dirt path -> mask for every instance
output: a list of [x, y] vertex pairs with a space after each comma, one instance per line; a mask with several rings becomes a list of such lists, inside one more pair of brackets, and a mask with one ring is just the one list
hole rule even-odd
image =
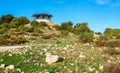
[[23, 45], [25, 46], [0, 46], [0, 52], [4, 52], [10, 49], [20, 48], [25, 47], [30, 47], [27, 45]]

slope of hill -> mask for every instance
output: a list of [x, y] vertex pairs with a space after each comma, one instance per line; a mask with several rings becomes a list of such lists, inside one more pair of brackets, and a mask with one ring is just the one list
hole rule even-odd
[[57, 25], [49, 20], [35, 20], [39, 22], [44, 22], [50, 26], [54, 26]]

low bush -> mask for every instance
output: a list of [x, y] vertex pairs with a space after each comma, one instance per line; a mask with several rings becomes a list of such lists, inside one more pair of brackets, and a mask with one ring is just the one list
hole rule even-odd
[[13, 35], [15, 36], [7, 36], [5, 37], [1, 36], [0, 39], [0, 45], [14, 45], [24, 43], [28, 41], [22, 36], [17, 36]]
[[39, 24], [40, 23], [34, 20], [31, 22], [31, 24], [33, 27], [37, 27]]
[[120, 68], [118, 63], [114, 62], [108, 62], [110, 63], [105, 64], [103, 68], [104, 72], [107, 73], [120, 73]]
[[83, 43], [88, 43], [93, 42], [93, 40], [94, 38], [92, 33], [86, 33], [88, 32], [82, 34], [81, 32], [79, 39], [80, 42]]
[[44, 22], [40, 22], [38, 26], [41, 27], [49, 27], [47, 26], [49, 25]]
[[58, 25], [52, 26], [57, 29], [55, 30], [60, 30], [60, 26]]
[[17, 28], [21, 25], [18, 18], [15, 18], [10, 22], [9, 27], [12, 28]]
[[4, 23], [3, 22], [2, 27], [7, 28], [9, 28], [9, 23]]
[[62, 23], [60, 27], [59, 26], [60, 30], [65, 30], [71, 32], [73, 28], [72, 27], [73, 23], [69, 21], [70, 22], [66, 22]]
[[0, 34], [5, 34], [7, 32], [7, 28], [4, 28], [0, 29]]
[[104, 36], [98, 36], [100, 37], [94, 39], [96, 40], [94, 41], [96, 46], [99, 47], [105, 46], [105, 45], [108, 40], [108, 38]]
[[39, 28], [34, 28], [33, 32], [34, 31], [36, 33], [41, 33], [42, 31], [41, 32]]
[[114, 48], [110, 48], [106, 50], [104, 50], [104, 53], [106, 53], [110, 55], [120, 55], [120, 50], [118, 50]]
[[14, 37], [10, 37], [9, 42], [12, 46], [13, 45], [24, 43], [28, 41], [22, 36], [17, 36], [19, 37], [16, 36], [12, 36]]
[[116, 37], [116, 39], [120, 39], [120, 35], [119, 33]]
[[41, 35], [42, 39], [49, 39], [53, 36], [50, 34], [43, 34]]
[[0, 35], [0, 45], [8, 45], [9, 41], [9, 39], [8, 41], [9, 36], [5, 34], [1, 34], [3, 35]]
[[120, 47], [120, 40], [115, 40], [117, 41], [110, 41], [106, 42], [106, 45], [104, 46], [109, 47]]
[[25, 32], [33, 32], [34, 28], [32, 27], [24, 27], [23, 30]]
[[68, 35], [69, 33], [70, 32], [66, 30], [62, 30], [60, 31], [62, 36], [64, 37]]
[[31, 22], [31, 25], [34, 27], [47, 27], [49, 25], [44, 22], [39, 22], [34, 20], [34, 21]]
[[9, 45], [9, 40], [7, 39], [0, 39], [0, 45]]
[[97, 47], [101, 47], [105, 46], [106, 42], [105, 41], [103, 42], [96, 41], [95, 44]]

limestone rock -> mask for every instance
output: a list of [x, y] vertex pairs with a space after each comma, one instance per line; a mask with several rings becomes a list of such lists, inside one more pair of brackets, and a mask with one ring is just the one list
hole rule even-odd
[[103, 69], [105, 73], [119, 73], [120, 71], [120, 69], [117, 63], [115, 62], [108, 62], [108, 63], [104, 65]]
[[58, 61], [59, 60], [59, 56], [57, 55], [52, 55], [52, 54], [48, 52], [47, 51], [46, 56], [45, 62], [46, 62], [50, 65]]

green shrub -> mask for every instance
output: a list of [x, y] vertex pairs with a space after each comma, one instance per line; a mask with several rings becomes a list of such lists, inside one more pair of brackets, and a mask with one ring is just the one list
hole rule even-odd
[[38, 28], [34, 28], [34, 32], [37, 33], [41, 33], [40, 29]]
[[27, 17], [21, 16], [23, 17], [19, 17], [18, 20], [22, 26], [23, 25], [24, 25], [29, 23], [29, 19]]
[[105, 36], [101, 36], [103, 35], [100, 36], [95, 38], [95, 42], [94, 40], [96, 46], [99, 47], [105, 46], [105, 45], [108, 40], [109, 39]]
[[40, 23], [34, 20], [31, 22], [31, 24], [33, 27], [37, 27], [39, 24]]
[[60, 30], [61, 34], [63, 37], [68, 35], [69, 33], [69, 31], [65, 30], [61, 30], [61, 32]]
[[120, 35], [119, 33], [116, 37], [116, 39], [120, 39]]
[[59, 29], [61, 30], [65, 30], [71, 32], [73, 28], [72, 27], [73, 23], [72, 25], [72, 22], [65, 22], [63, 23], [62, 23]]
[[32, 27], [23, 27], [23, 31], [26, 32], [33, 32], [34, 30], [34, 28]]
[[0, 34], [4, 34], [7, 33], [8, 29], [7, 28], [3, 28], [1, 29], [0, 30]]
[[9, 40], [7, 39], [1, 39], [0, 37], [0, 45], [9, 45]]
[[111, 48], [104, 51], [104, 53], [106, 53], [110, 55], [120, 55], [120, 50], [118, 50], [114, 48]]
[[91, 33], [92, 32], [88, 26], [87, 25], [89, 24], [85, 23], [77, 23], [74, 27], [74, 28], [72, 32], [77, 35], [79, 35], [83, 34], [87, 32], [87, 33]]
[[96, 41], [95, 44], [95, 46], [100, 47], [101, 47], [105, 46], [106, 42], [104, 41], [100, 42], [102, 41]]
[[22, 36], [13, 36], [9, 38], [9, 44], [14, 45], [24, 43], [28, 41]]
[[120, 40], [116, 40], [114, 41], [110, 41], [106, 42], [106, 45], [104, 46], [109, 47], [120, 47]]
[[22, 25], [21, 24], [18, 28], [19, 31], [23, 31], [24, 30], [24, 26]]
[[119, 38], [120, 33], [120, 29], [118, 29], [106, 28], [105, 32], [104, 30], [104, 35], [110, 39], [114, 39]]
[[93, 33], [82, 33], [84, 34], [80, 34], [79, 41], [83, 43], [88, 43], [93, 42], [94, 38]]
[[24, 43], [28, 41], [22, 36], [10, 35], [3, 35], [1, 36], [0, 37], [0, 45], [14, 45]]
[[108, 63], [104, 65], [103, 70], [105, 73], [120, 73], [120, 70], [119, 63], [113, 62], [108, 62]]
[[17, 28], [21, 25], [18, 18], [14, 18], [10, 23], [10, 27], [13, 28]]
[[0, 19], [0, 24], [1, 26], [3, 22], [1, 18]]
[[49, 25], [44, 22], [40, 22], [38, 26], [41, 27], [49, 27], [47, 26]]
[[43, 34], [41, 35], [42, 39], [49, 39], [53, 36], [50, 34]]
[[5, 34], [1, 34], [3, 35], [0, 35], [0, 45], [6, 45], [10, 42], [8, 41], [9, 35]]
[[2, 26], [4, 28], [9, 28], [9, 23], [3, 23]]
[[10, 14], [6, 14], [8, 15], [3, 15], [1, 18], [2, 22], [5, 23], [9, 23], [13, 20], [14, 16]]
[[44, 22], [39, 22], [34, 20], [34, 21], [31, 22], [31, 25], [34, 27], [49, 27], [47, 26], [49, 25]]
[[57, 29], [55, 30], [60, 30], [60, 26], [58, 25], [52, 26]]

